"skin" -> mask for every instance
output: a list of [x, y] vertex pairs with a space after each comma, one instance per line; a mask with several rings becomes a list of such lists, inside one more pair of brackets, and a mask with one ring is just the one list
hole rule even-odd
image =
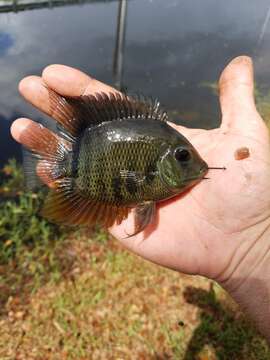
[[[270, 301], [270, 247], [269, 243], [270, 221], [270, 156], [269, 133], [255, 106], [253, 94], [253, 68], [251, 58], [240, 56], [229, 63], [220, 76], [219, 85], [222, 116], [221, 127], [211, 130], [193, 129], [172, 125], [179, 131], [194, 145], [209, 166], [225, 166], [226, 170], [209, 170], [208, 175], [210, 179], [201, 182], [184, 195], [159, 205], [157, 222], [149, 226], [146, 232], [127, 239], [126, 234], [133, 221], [132, 215], [119, 226], [114, 226], [111, 230], [112, 234], [122, 242], [124, 246], [144, 258], [163, 266], [185, 273], [202, 275], [217, 281], [229, 292], [250, 316], [268, 339], [270, 339], [270, 309], [268, 305]], [[22, 80], [19, 85], [19, 90], [25, 99], [45, 113], [51, 115], [48, 93], [44, 85], [51, 88], [61, 95], [74, 96], [94, 93], [98, 91], [117, 91], [112, 88], [75, 69], [61, 65], [51, 65], [44, 69], [41, 77], [30, 76]], [[30, 119], [21, 118], [12, 124], [11, 133], [15, 140], [22, 143], [22, 134], [28, 131], [32, 123]], [[249, 148], [250, 156], [240, 161], [234, 158], [235, 151], [243, 147]]]

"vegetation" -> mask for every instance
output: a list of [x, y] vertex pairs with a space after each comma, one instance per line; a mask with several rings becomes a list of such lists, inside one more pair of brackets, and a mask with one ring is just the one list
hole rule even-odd
[[258, 110], [263, 118], [266, 122], [269, 128], [270, 124], [270, 90], [268, 89], [260, 88], [256, 87], [255, 89], [255, 93], [256, 103]]
[[[12, 160], [2, 169], [2, 175], [4, 175], [4, 179], [0, 188], [0, 192], [2, 195], [2, 200], [0, 203], [0, 263], [4, 264], [16, 261], [17, 262], [21, 259], [21, 255], [25, 254], [29, 261], [41, 254], [44, 256], [53, 245], [53, 242], [57, 237], [59, 244], [64, 235], [60, 228], [53, 224], [49, 223], [44, 219], [39, 216], [39, 212], [44, 196], [42, 192], [38, 193], [33, 193], [24, 191], [23, 186], [23, 177], [21, 167], [17, 165], [16, 160]], [[24, 266], [27, 259], [23, 258]]]
[[[263, 86], [259, 86], [255, 82], [255, 88], [254, 92], [256, 105], [259, 112], [267, 124], [269, 127], [270, 125], [270, 91], [268, 85], [267, 87]], [[202, 88], [206, 88], [209, 91], [215, 96], [218, 96], [218, 83], [216, 82], [202, 81], [198, 86]]]
[[58, 359], [181, 359], [185, 360], [220, 359], [270, 359], [270, 351], [265, 342], [244, 317], [233, 302], [217, 284], [200, 277], [180, 275], [147, 262], [125, 251], [119, 244], [100, 229], [84, 229], [79, 231], [56, 227], [40, 217], [38, 211], [43, 200], [43, 193], [33, 194], [23, 191], [21, 168], [13, 160], [1, 171], [0, 234], [0, 360], [19, 359], [35, 360]]

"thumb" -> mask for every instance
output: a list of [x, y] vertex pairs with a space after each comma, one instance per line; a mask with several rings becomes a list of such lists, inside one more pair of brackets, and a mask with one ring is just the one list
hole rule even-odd
[[257, 132], [259, 128], [265, 128], [263, 121], [257, 111], [255, 104], [253, 90], [254, 92], [253, 64], [251, 58], [243, 55], [232, 60], [227, 66], [222, 73], [219, 81], [220, 101], [222, 116], [222, 121], [221, 128], [226, 132], [239, 132], [244, 135], [250, 135], [254, 136]]

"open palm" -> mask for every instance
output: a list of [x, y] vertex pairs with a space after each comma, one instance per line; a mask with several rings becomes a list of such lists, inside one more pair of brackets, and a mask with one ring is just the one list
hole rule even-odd
[[[229, 64], [220, 77], [220, 96], [222, 115], [222, 123], [220, 128], [212, 130], [190, 129], [173, 125], [178, 130], [185, 135], [200, 153], [209, 166], [225, 166], [226, 170], [210, 170], [208, 174], [210, 179], [201, 182], [185, 194], [172, 200], [159, 204], [156, 222], [150, 225], [146, 231], [130, 238], [126, 238], [128, 223], [133, 220], [129, 218], [119, 226], [112, 227], [111, 231], [126, 247], [147, 259], [164, 266], [184, 272], [204, 275], [224, 282], [233, 274], [250, 248], [260, 247], [259, 243], [261, 236], [270, 226], [270, 158], [268, 130], [256, 110], [253, 98], [253, 72], [251, 60], [246, 57], [239, 57]], [[52, 116], [46, 85], [63, 96], [75, 96], [103, 91], [116, 91], [110, 87], [95, 80], [77, 70], [61, 65], [51, 65], [45, 69], [41, 77], [31, 76], [22, 80], [19, 87], [22, 94], [27, 100], [44, 112]], [[12, 136], [21, 143], [21, 134], [31, 126], [31, 119], [17, 119], [12, 126]], [[235, 158], [235, 152], [242, 147], [249, 148], [249, 156], [242, 160]]]

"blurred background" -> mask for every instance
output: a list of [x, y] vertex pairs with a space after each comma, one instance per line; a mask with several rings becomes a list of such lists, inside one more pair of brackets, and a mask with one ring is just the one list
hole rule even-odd
[[128, 1], [54, 0], [0, 0], [0, 153], [1, 179], [0, 196], [0, 359], [232, 359], [270, 359], [270, 353], [266, 344], [218, 285], [198, 277], [179, 276], [128, 254], [99, 228], [91, 232], [57, 228], [38, 217], [39, 196], [25, 193], [20, 165], [22, 149], [10, 138], [9, 129], [13, 120], [23, 115], [38, 121], [46, 117], [22, 100], [17, 90], [18, 81], [28, 75], [40, 75], [44, 67], [55, 62], [76, 67], [96, 78], [126, 91], [140, 93], [158, 98], [174, 122], [191, 127], [213, 128], [220, 124], [217, 82], [221, 71], [233, 57], [244, 54], [252, 56], [255, 65], [256, 97], [258, 107], [265, 119], [269, 119], [270, 49], [270, 0], [247, 1], [243, 0], [190, 0], [132, 0]]
[[18, 147], [10, 143], [8, 129], [12, 120], [19, 116], [24, 115], [39, 119], [42, 115], [26, 104], [19, 95], [17, 89], [18, 82], [26, 75], [34, 74], [38, 75], [47, 64], [59, 63], [76, 67], [107, 83], [120, 85], [128, 91], [139, 92], [159, 98], [166, 109], [173, 112], [174, 119], [190, 126], [211, 127], [216, 126], [220, 119], [218, 101], [215, 92], [215, 85], [222, 69], [232, 58], [240, 54], [251, 55], [255, 61], [257, 85], [263, 90], [268, 90], [270, 75], [268, 70], [270, 45], [269, 36], [269, 0], [261, 0], [250, 2], [243, 0], [229, 0], [225, 2], [210, 0], [199, 1], [163, 0], [134, 0], [120, 3], [121, 14], [119, 16], [119, 1], [94, 1], [36, 0], [1, 0], [2, 11], [0, 25], [0, 103], [1, 133], [5, 133], [5, 142], [0, 143], [0, 158], [1, 162], [14, 155], [19, 156]]

